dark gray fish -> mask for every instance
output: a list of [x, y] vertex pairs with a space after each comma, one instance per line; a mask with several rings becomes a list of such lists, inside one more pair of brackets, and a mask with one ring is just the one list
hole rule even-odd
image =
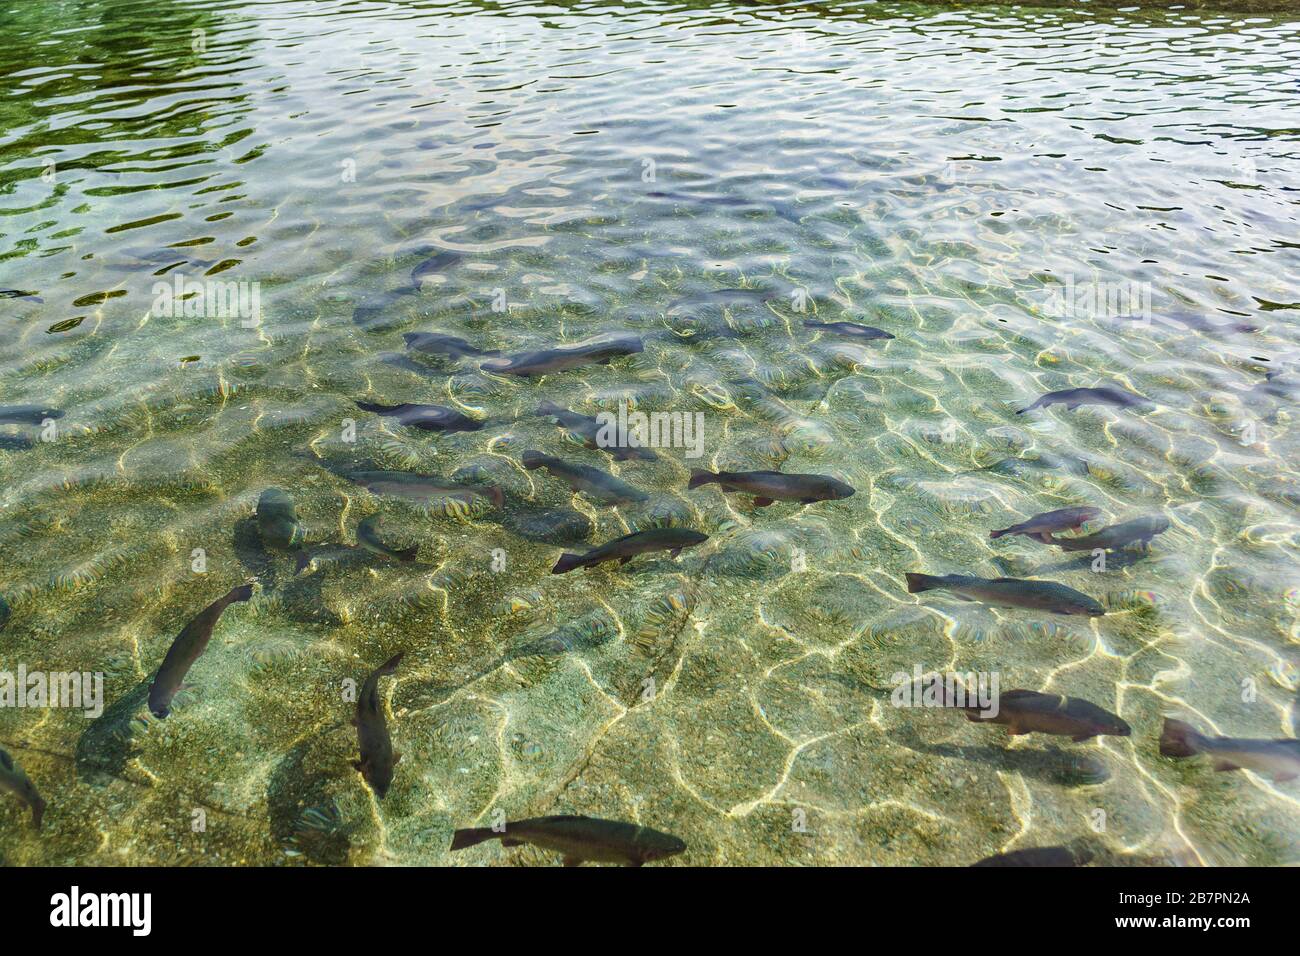
[[65, 414], [63, 410], [31, 405], [19, 405], [17, 406], [0, 406], [0, 423], [9, 424], [28, 424], [39, 425], [48, 419], [61, 419]]
[[582, 492], [596, 500], [608, 504], [621, 504], [648, 500], [648, 494], [594, 467], [566, 462], [559, 458], [528, 450], [520, 456], [525, 469], [545, 468], [551, 475], [565, 482], [575, 491]]
[[454, 358], [468, 358], [498, 356], [502, 353], [498, 350], [481, 350], [462, 338], [441, 333], [419, 332], [408, 332], [403, 334], [403, 339], [408, 349], [421, 353], [442, 355]]
[[293, 500], [285, 490], [272, 488], [264, 491], [259, 498], [256, 510], [256, 523], [260, 537], [265, 547], [283, 550], [289, 550], [301, 544], [304, 537], [304, 530], [298, 520]]
[[692, 469], [687, 490], [713, 483], [719, 484], [724, 492], [737, 492], [755, 495], [754, 503], [755, 507], [765, 507], [777, 500], [798, 501], [806, 504], [826, 500], [840, 500], [851, 496], [856, 492], [852, 486], [828, 476], [812, 474], [782, 473], [777, 471], [723, 472], [714, 473], [701, 469]]
[[803, 323], [805, 327], [822, 331], [841, 334], [865, 340], [886, 339], [892, 339], [896, 337], [878, 328], [843, 321], [824, 323], [806, 319]]
[[1170, 521], [1162, 515], [1144, 516], [1104, 528], [1091, 535], [1075, 538], [1057, 538], [1048, 536], [1049, 543], [1057, 545], [1066, 551], [1091, 551], [1095, 549], [1110, 550], [1122, 548], [1132, 543], [1149, 544], [1154, 536], [1162, 533], [1170, 527]]
[[1055, 582], [1010, 578], [986, 579], [962, 575], [935, 576], [916, 573], [906, 573], [909, 594], [936, 589], [948, 590], [963, 600], [977, 601], [998, 606], [1017, 607], [1066, 615], [1102, 616], [1106, 613], [1101, 604], [1092, 598], [1067, 586]]
[[24, 435], [10, 435], [0, 434], [0, 450], [12, 451], [25, 450], [29, 450], [34, 447], [34, 442], [28, 437]]
[[460, 485], [437, 476], [385, 470], [368, 470], [347, 473], [343, 476], [378, 495], [390, 495], [416, 501], [426, 501], [432, 498], [443, 497], [454, 498], [470, 505], [474, 498], [485, 498], [499, 508], [504, 504], [504, 494], [500, 488], [493, 486], [480, 486]]
[[1126, 408], [1152, 404], [1141, 396], [1114, 387], [1104, 386], [1095, 388], [1077, 388], [1054, 391], [1044, 395], [1029, 406], [1016, 412], [1020, 414], [1054, 404], [1065, 404], [1068, 411], [1085, 404], [1098, 404]]
[[1024, 535], [1048, 543], [1053, 543], [1050, 532], [1075, 529], [1090, 521], [1094, 520], [1101, 515], [1101, 511], [1093, 507], [1082, 506], [1060, 509], [1035, 515], [1027, 520], [1000, 530], [990, 531], [990, 539], [996, 539], [1006, 535]]
[[253, 585], [245, 584], [234, 588], [224, 596], [211, 604], [190, 621], [177, 637], [168, 651], [149, 689], [148, 702], [150, 711], [158, 718], [166, 718], [170, 712], [170, 704], [190, 669], [206, 650], [217, 622], [229, 604], [250, 600]]
[[418, 289], [426, 277], [443, 272], [457, 264], [464, 258], [461, 254], [447, 250], [437, 252], [414, 267], [411, 273], [412, 282]]
[[1220, 772], [1248, 769], [1271, 777], [1274, 782], [1286, 782], [1300, 777], [1300, 739], [1258, 739], [1204, 736], [1187, 723], [1166, 718], [1159, 743], [1161, 756], [1180, 758], [1203, 754], [1211, 757], [1213, 769]]
[[603, 427], [598, 419], [565, 409], [552, 402], [544, 401], [538, 405], [535, 415], [553, 417], [564, 427], [581, 437], [585, 446], [594, 449], [598, 448], [619, 460], [639, 459], [644, 460], [658, 460], [657, 454], [648, 448], [611, 444], [607, 445], [600, 442], [598, 438]]
[[19, 767], [8, 753], [0, 748], [0, 790], [11, 792], [31, 810], [33, 828], [40, 830], [46, 803], [21, 767]]
[[417, 544], [405, 549], [395, 549], [385, 544], [379, 536], [377, 528], [379, 514], [375, 513], [362, 520], [357, 528], [357, 540], [360, 546], [370, 552], [401, 562], [410, 562], [415, 560], [419, 549]]
[[575, 368], [590, 364], [607, 364], [612, 358], [642, 352], [644, 347], [642, 340], [634, 335], [583, 344], [530, 352], [507, 358], [492, 359], [479, 365], [484, 371], [523, 376], [536, 376]]
[[996, 854], [970, 865], [973, 867], [1074, 867], [1080, 864], [1074, 852], [1063, 846], [1029, 848]]
[[[1075, 742], [1082, 742], [1099, 735], [1128, 737], [1132, 729], [1122, 718], [1084, 699], [1020, 689], [1000, 693], [997, 699], [997, 713], [990, 717], [979, 704], [961, 707], [969, 721], [994, 723], [1007, 726], [1009, 735], [1022, 735], [1035, 732], [1069, 737]], [[953, 702], [947, 698], [947, 689], [940, 683], [945, 705], [952, 706]]]
[[687, 848], [685, 842], [674, 836], [637, 824], [571, 815], [557, 815], [506, 823], [501, 831], [490, 828], [468, 828], [455, 830], [450, 849], [456, 851], [494, 839], [500, 839], [502, 846], [511, 847], [527, 844], [560, 853], [566, 866], [575, 866], [587, 861], [617, 863], [635, 867], [682, 853]]
[[427, 431], [449, 432], [472, 431], [481, 429], [485, 423], [465, 415], [453, 409], [441, 406], [405, 403], [390, 406], [367, 402], [358, 401], [354, 404], [362, 410], [393, 418], [403, 425]]
[[708, 540], [708, 535], [688, 529], [663, 528], [634, 532], [601, 545], [582, 555], [567, 553], [562, 554], [553, 569], [551, 574], [561, 574], [578, 567], [592, 567], [604, 562], [616, 560], [621, 564], [625, 564], [637, 555], [666, 549], [674, 559], [682, 549], [694, 546]]
[[400, 760], [401, 754], [393, 750], [391, 740], [378, 690], [379, 678], [395, 674], [404, 654], [398, 653], [368, 676], [360, 690], [353, 722], [358, 734], [360, 759], [353, 762], [354, 769], [360, 772], [378, 798], [382, 800], [391, 786], [395, 766]]

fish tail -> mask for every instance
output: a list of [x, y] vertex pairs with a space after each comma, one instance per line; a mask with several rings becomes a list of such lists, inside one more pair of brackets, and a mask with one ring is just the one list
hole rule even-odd
[[542, 467], [546, 464], [549, 457], [535, 450], [527, 450], [522, 453], [521, 457], [521, 461], [525, 469], [532, 470]]
[[376, 672], [376, 676], [391, 676], [396, 672], [404, 656], [404, 652], [399, 652], [382, 665]]
[[1026, 412], [1042, 407], [1043, 401], [1040, 397], [1040, 399], [1020, 410], [1016, 412], [1017, 416]]
[[909, 572], [905, 574], [909, 593], [918, 593], [943, 586], [943, 578], [925, 574]]
[[688, 490], [696, 488], [703, 485], [717, 481], [720, 477], [716, 474], [703, 469], [692, 469], [688, 485]]
[[1007, 528], [1005, 529], [990, 531], [989, 535], [990, 539], [997, 539], [1009, 533], [1011, 529]]
[[1203, 738], [1192, 726], [1182, 721], [1166, 718], [1159, 742], [1159, 751], [1162, 756], [1173, 757], [1189, 757], [1199, 753], [1198, 744]]
[[455, 851], [474, 846], [500, 836], [501, 834], [488, 827], [481, 828], [470, 828], [458, 829], [454, 832], [450, 850]]
[[251, 583], [247, 583], [234, 588], [226, 595], [225, 600], [227, 604], [231, 603], [248, 601], [252, 597], [253, 587]]
[[553, 568], [551, 574], [560, 574], [565, 573], [579, 566], [584, 556], [582, 555], [567, 552], [562, 554]]
[[364, 411], [376, 413], [381, 413], [386, 410], [385, 406], [374, 403], [362, 401], [356, 401], [355, 403], [358, 408]]
[[31, 804], [32, 822], [35, 829], [41, 830], [43, 817], [47, 805], [45, 800], [37, 796]]
[[822, 326], [822, 323], [812, 320], [804, 320], [803, 325], [808, 328], [818, 328]]

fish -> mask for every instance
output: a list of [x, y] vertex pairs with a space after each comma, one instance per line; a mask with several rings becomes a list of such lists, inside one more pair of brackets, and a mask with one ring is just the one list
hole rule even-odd
[[462, 254], [447, 250], [440, 250], [418, 264], [412, 269], [411, 278], [413, 285], [419, 288], [426, 277], [445, 271], [463, 260]]
[[962, 575], [935, 576], [917, 573], [906, 573], [909, 594], [935, 589], [949, 590], [963, 600], [978, 601], [998, 606], [1018, 607], [1066, 615], [1102, 616], [1106, 613], [1101, 604], [1092, 598], [1067, 586], [1055, 582], [1012, 578], [986, 579]]
[[380, 514], [376, 513], [369, 516], [359, 523], [356, 533], [358, 544], [367, 551], [402, 562], [410, 562], [415, 560], [419, 549], [417, 544], [405, 549], [395, 549], [385, 544], [378, 535], [377, 525]]
[[[1099, 735], [1126, 737], [1131, 735], [1131, 726], [1118, 716], [1084, 699], [1015, 688], [998, 695], [996, 713], [991, 716], [979, 705], [960, 706], [969, 721], [1007, 725], [1009, 734], [1015, 736], [1036, 732], [1069, 737], [1075, 742], [1082, 742]], [[946, 687], [939, 684], [945, 706], [953, 706]]]
[[551, 574], [562, 574], [578, 567], [592, 567], [607, 561], [617, 560], [624, 565], [636, 555], [666, 549], [675, 559], [682, 549], [700, 544], [708, 539], [708, 535], [688, 529], [664, 528], [634, 532], [601, 545], [583, 554], [563, 553], [552, 570]]
[[1074, 867], [1080, 865], [1080, 861], [1074, 852], [1067, 847], [1061, 846], [1050, 846], [1029, 848], [992, 855], [972, 864], [971, 867]]
[[256, 522], [259, 534], [264, 545], [269, 548], [288, 550], [301, 544], [304, 536], [304, 530], [297, 518], [293, 500], [288, 493], [281, 489], [272, 488], [264, 491], [259, 498], [256, 510]]
[[384, 799], [391, 785], [395, 766], [400, 760], [401, 754], [393, 750], [381, 700], [378, 693], [379, 678], [394, 675], [405, 653], [398, 653], [368, 676], [361, 689], [357, 702], [353, 724], [357, 728], [360, 758], [351, 765], [361, 774], [379, 799]]
[[1045, 543], [1054, 543], [1050, 532], [1078, 528], [1087, 522], [1094, 520], [1101, 515], [1100, 509], [1085, 506], [1060, 509], [1035, 515], [1027, 520], [1000, 530], [990, 531], [989, 539], [996, 539], [1006, 535], [1022, 535], [1039, 540]]
[[149, 689], [148, 703], [151, 713], [158, 718], [166, 718], [170, 712], [170, 704], [190, 669], [206, 650], [216, 624], [227, 606], [232, 603], [248, 601], [252, 594], [252, 584], [245, 584], [236, 587], [207, 607], [192, 619], [179, 634], [168, 651]]
[[524, 468], [528, 470], [544, 468], [553, 476], [565, 482], [575, 491], [582, 492], [605, 504], [622, 504], [649, 500], [649, 496], [644, 492], [594, 467], [566, 462], [559, 458], [528, 449], [521, 457]]
[[0, 289], [0, 299], [7, 298], [20, 298], [39, 303], [43, 303], [44, 299], [34, 292], [12, 289]]
[[31, 810], [31, 818], [33, 826], [37, 830], [41, 829], [43, 816], [47, 804], [26, 774], [6, 751], [0, 748], [0, 790], [10, 791]]
[[389, 495], [416, 501], [426, 501], [432, 498], [445, 497], [455, 498], [470, 505], [475, 497], [490, 500], [498, 509], [504, 505], [504, 495], [500, 487], [459, 485], [437, 476], [385, 470], [367, 470], [348, 473], [344, 476], [377, 495]]
[[429, 354], [438, 354], [456, 358], [470, 358], [498, 356], [502, 353], [498, 350], [481, 350], [462, 338], [441, 333], [419, 332], [407, 332], [402, 336], [408, 350]]
[[534, 415], [553, 417], [563, 426], [581, 437], [586, 447], [605, 451], [617, 460], [639, 459], [644, 460], [658, 460], [657, 454], [648, 448], [603, 443], [597, 440], [603, 426], [598, 419], [568, 410], [552, 402], [544, 401], [538, 405]]
[[481, 364], [480, 368], [485, 371], [522, 376], [538, 376], [579, 367], [592, 363], [605, 364], [615, 357], [638, 353], [644, 349], [643, 341], [637, 336], [625, 336], [573, 346], [561, 347], [525, 353], [512, 357], [493, 359]]
[[1213, 769], [1220, 772], [1247, 769], [1271, 777], [1274, 782], [1286, 782], [1300, 777], [1300, 739], [1259, 739], [1205, 736], [1183, 721], [1166, 718], [1159, 742], [1159, 752], [1164, 757], [1181, 758], [1204, 754], [1211, 757]]
[[688, 490], [712, 483], [718, 483], [724, 492], [753, 494], [755, 507], [766, 507], [776, 500], [797, 501], [806, 504], [826, 500], [840, 500], [852, 496], [856, 489], [852, 486], [828, 476], [812, 474], [783, 473], [778, 471], [722, 472], [713, 473], [703, 469], [692, 469], [688, 484]]
[[682, 853], [687, 849], [686, 843], [678, 837], [636, 824], [574, 815], [555, 815], [506, 823], [502, 829], [482, 828], [456, 829], [449, 849], [453, 852], [494, 839], [500, 839], [502, 846], [511, 847], [529, 844], [562, 854], [564, 866], [575, 866], [587, 861], [618, 863], [634, 867]]
[[49, 419], [61, 419], [65, 414], [63, 410], [32, 405], [19, 405], [17, 406], [0, 406], [0, 423], [9, 424], [32, 424], [39, 425]]
[[1057, 538], [1047, 535], [1048, 543], [1054, 544], [1066, 551], [1091, 551], [1095, 549], [1107, 550], [1120, 549], [1131, 543], [1149, 544], [1154, 536], [1162, 533], [1170, 527], [1170, 521], [1162, 515], [1148, 515], [1106, 527], [1093, 534], [1076, 538]]
[[866, 340], [887, 339], [895, 339], [894, 335], [878, 328], [844, 321], [825, 323], [805, 319], [803, 325], [808, 328], [826, 332], [836, 333]]
[[481, 429], [485, 423], [481, 420], [472, 418], [450, 408], [441, 406], [406, 403], [391, 406], [367, 402], [358, 401], [354, 403], [362, 410], [396, 419], [402, 425], [428, 431], [448, 432], [473, 431]]
[[1095, 388], [1079, 388], [1059, 390], [1047, 393], [1028, 406], [1015, 413], [1020, 414], [1054, 404], [1065, 404], [1068, 411], [1085, 404], [1096, 404], [1109, 405], [1124, 408], [1151, 404], [1147, 398], [1114, 387], [1104, 386]]

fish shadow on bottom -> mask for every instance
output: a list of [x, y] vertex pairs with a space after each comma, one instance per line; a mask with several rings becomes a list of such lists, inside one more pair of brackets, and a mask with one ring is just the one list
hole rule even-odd
[[[1054, 747], [1039, 749], [1018, 748], [1013, 750], [989, 744], [967, 745], [925, 743], [913, 727], [894, 731], [886, 735], [894, 742], [910, 750], [938, 757], [958, 759], [984, 765], [995, 770], [1013, 772], [1023, 777], [1060, 785], [1079, 786], [1100, 783], [1109, 778], [1110, 774], [1103, 760], [1092, 754], [1081, 754]], [[941, 716], [961, 716], [955, 712], [941, 711]]]
[[313, 863], [335, 865], [346, 863], [350, 852], [350, 827], [343, 822], [330, 791], [331, 785], [336, 785], [342, 771], [329, 773], [315, 765], [313, 750], [326, 735], [322, 734], [315, 740], [302, 742], [292, 748], [277, 764], [268, 782], [267, 797], [268, 817], [272, 834], [279, 846], [296, 850]]
[[87, 727], [78, 740], [74, 754], [75, 765], [79, 778], [96, 786], [102, 786], [114, 779], [125, 779], [127, 764], [140, 752], [135, 743], [134, 720], [147, 714], [147, 701], [153, 678], [151, 674], [113, 703]]

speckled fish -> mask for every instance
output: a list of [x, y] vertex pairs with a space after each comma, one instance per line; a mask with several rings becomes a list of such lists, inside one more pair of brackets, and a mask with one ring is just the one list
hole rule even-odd
[[484, 371], [521, 376], [536, 376], [575, 368], [590, 364], [607, 364], [612, 358], [642, 352], [644, 347], [642, 340], [634, 335], [584, 344], [530, 352], [507, 358], [492, 359], [479, 365]]
[[1035, 515], [1027, 520], [1000, 530], [990, 531], [990, 538], [995, 539], [1008, 535], [1022, 535], [1039, 540], [1045, 543], [1054, 543], [1050, 532], [1075, 529], [1090, 521], [1094, 520], [1101, 515], [1100, 509], [1085, 506], [1060, 509]]
[[422, 353], [443, 355], [454, 358], [471, 358], [497, 356], [501, 354], [499, 350], [481, 350], [462, 338], [442, 333], [416, 332], [403, 333], [403, 339], [408, 349]]
[[228, 605], [249, 600], [252, 593], [252, 584], [245, 584], [235, 588], [211, 604], [190, 621], [177, 637], [168, 651], [149, 689], [148, 702], [150, 711], [158, 718], [166, 718], [170, 712], [170, 704], [190, 669], [206, 650], [217, 622]]
[[419, 287], [426, 277], [445, 271], [463, 260], [462, 254], [447, 250], [437, 252], [414, 267], [411, 273], [411, 278], [414, 285]]
[[581, 492], [600, 502], [608, 504], [621, 504], [649, 500], [647, 494], [609, 474], [591, 466], [568, 463], [557, 457], [549, 456], [533, 450], [523, 452], [521, 458], [524, 468], [530, 470], [544, 468], [553, 476], [565, 482], [575, 491]]
[[1159, 743], [1159, 751], [1162, 756], [1177, 758], [1189, 757], [1203, 754], [1211, 757], [1213, 769], [1222, 772], [1245, 769], [1269, 776], [1276, 782], [1290, 781], [1300, 776], [1300, 739], [1258, 739], [1204, 736], [1187, 723], [1166, 718]]
[[504, 494], [500, 488], [493, 486], [473, 486], [457, 484], [436, 476], [385, 470], [354, 471], [347, 474], [348, 479], [378, 495], [388, 495], [423, 502], [433, 498], [449, 497], [471, 505], [474, 498], [481, 498], [491, 501], [498, 509], [504, 504]]
[[41, 424], [48, 419], [58, 419], [64, 416], [64, 411], [35, 405], [20, 405], [16, 406], [0, 406], [0, 423], [9, 424]]
[[1075, 742], [1082, 742], [1099, 735], [1128, 737], [1132, 729], [1122, 718], [1084, 699], [1020, 689], [1016, 689], [998, 694], [996, 715], [990, 716], [978, 705], [961, 707], [969, 721], [994, 723], [1007, 726], [1010, 735], [1022, 735], [1035, 732], [1068, 737]]
[[390, 406], [367, 402], [358, 401], [355, 403], [361, 410], [396, 419], [402, 425], [428, 431], [448, 432], [473, 431], [482, 429], [484, 422], [465, 415], [453, 409], [441, 406], [405, 403]]
[[713, 483], [719, 484], [724, 492], [754, 494], [754, 505], [761, 508], [772, 504], [775, 500], [796, 501], [806, 504], [826, 500], [838, 500], [850, 497], [856, 492], [853, 486], [828, 476], [812, 474], [784, 473], [776, 471], [724, 472], [713, 473], [703, 469], [692, 469], [687, 490]]
[[803, 324], [808, 328], [820, 331], [845, 335], [864, 340], [891, 339], [896, 338], [891, 334], [878, 328], [845, 321], [825, 323], [806, 319]]
[[1075, 867], [1080, 863], [1073, 851], [1063, 846], [1050, 846], [1029, 848], [996, 854], [971, 864], [972, 867]]
[[1170, 521], [1162, 515], [1144, 516], [1104, 528], [1091, 535], [1075, 538], [1050, 538], [1050, 542], [1067, 551], [1091, 551], [1095, 549], [1110, 550], [1122, 548], [1132, 543], [1149, 544], [1153, 537], [1170, 528]]
[[963, 600], [976, 601], [999, 606], [1017, 607], [1065, 615], [1103, 616], [1106, 612], [1101, 604], [1090, 597], [1067, 586], [1055, 582], [1010, 578], [986, 579], [962, 575], [935, 576], [916, 573], [906, 573], [909, 594], [944, 588]]
[[369, 516], [359, 523], [356, 533], [358, 544], [367, 551], [401, 562], [410, 562], [415, 560], [419, 549], [418, 544], [405, 549], [395, 549], [385, 544], [379, 536], [377, 526], [380, 514], [376, 513]]
[[31, 810], [33, 828], [40, 829], [46, 804], [29, 778], [8, 753], [0, 748], [0, 790], [11, 792]]
[[1126, 408], [1152, 404], [1141, 396], [1114, 387], [1104, 386], [1095, 388], [1079, 388], [1060, 390], [1047, 393], [1030, 405], [1018, 411], [1017, 414], [1056, 404], [1064, 404], [1069, 411], [1085, 404], [1098, 404]]
[[592, 567], [604, 562], [616, 560], [621, 564], [625, 564], [637, 555], [666, 549], [675, 559], [682, 549], [700, 544], [708, 539], [708, 535], [688, 529], [662, 528], [631, 533], [599, 546], [582, 555], [567, 553], [562, 554], [553, 569], [551, 574], [561, 574], [578, 567]]
[[398, 653], [368, 676], [359, 693], [353, 725], [357, 728], [360, 758], [351, 765], [362, 775], [379, 799], [384, 799], [391, 785], [395, 767], [402, 755], [394, 751], [385, 718], [383, 705], [378, 692], [379, 678], [394, 675], [404, 655]]
[[603, 426], [598, 419], [565, 409], [552, 402], [544, 401], [538, 405], [535, 415], [553, 417], [564, 427], [583, 438], [583, 444], [589, 448], [598, 448], [619, 460], [639, 459], [644, 460], [658, 460], [657, 454], [648, 448], [612, 444], [606, 445], [596, 441]]
[[264, 491], [259, 498], [256, 510], [256, 522], [260, 538], [266, 547], [284, 550], [288, 550], [302, 543], [304, 531], [297, 518], [293, 500], [288, 493], [281, 489], [272, 488]]
[[511, 847], [529, 844], [562, 854], [564, 866], [575, 866], [587, 861], [617, 863], [634, 867], [682, 853], [687, 848], [685, 842], [674, 836], [636, 824], [572, 815], [557, 815], [506, 823], [501, 831], [490, 828], [469, 828], [455, 830], [450, 849], [456, 851], [494, 839], [500, 839], [502, 846]]

